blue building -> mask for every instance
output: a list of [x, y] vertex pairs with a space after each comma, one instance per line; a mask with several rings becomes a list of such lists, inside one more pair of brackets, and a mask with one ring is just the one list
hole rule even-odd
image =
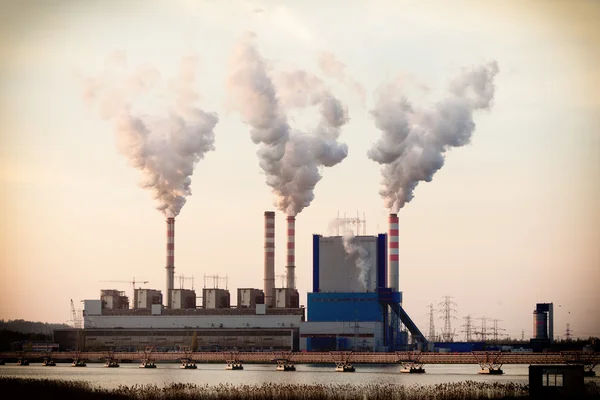
[[310, 351], [347, 350], [366, 351], [389, 351], [406, 349], [408, 344], [408, 333], [393, 321], [402, 321], [418, 340], [424, 338], [401, 307], [402, 293], [387, 287], [387, 234], [380, 234], [376, 236], [358, 236], [350, 238], [340, 236], [326, 237], [319, 235], [313, 235], [313, 291], [308, 293], [307, 306], [307, 322], [303, 323], [300, 330], [301, 348]]

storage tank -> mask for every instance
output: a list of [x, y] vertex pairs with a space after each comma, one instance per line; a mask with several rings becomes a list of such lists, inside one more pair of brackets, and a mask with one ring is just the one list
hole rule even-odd
[[544, 340], [548, 340], [548, 331], [547, 316], [545, 312], [535, 311], [533, 313], [534, 320], [534, 328], [533, 326], [534, 334], [534, 339]]

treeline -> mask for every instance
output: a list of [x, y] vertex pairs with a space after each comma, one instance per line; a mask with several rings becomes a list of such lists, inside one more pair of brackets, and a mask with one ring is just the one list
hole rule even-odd
[[0, 329], [0, 351], [12, 351], [27, 350], [27, 343], [42, 342], [50, 342], [52, 339], [52, 334], [34, 333], [28, 333], [16, 332], [4, 329]]
[[28, 343], [43, 342], [51, 342], [53, 337], [53, 330], [55, 329], [68, 327], [68, 325], [62, 324], [57, 324], [19, 320], [0, 320], [0, 351], [7, 351], [26, 350]]
[[53, 330], [61, 328], [68, 328], [69, 326], [65, 324], [61, 324], [38, 322], [27, 321], [20, 319], [6, 321], [0, 318], [0, 330], [6, 330], [16, 332], [20, 332], [26, 334], [41, 334], [52, 335]]

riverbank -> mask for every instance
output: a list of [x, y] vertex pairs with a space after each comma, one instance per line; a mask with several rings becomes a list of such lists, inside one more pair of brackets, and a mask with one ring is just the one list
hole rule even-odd
[[346, 385], [267, 384], [249, 385], [201, 385], [174, 383], [163, 387], [152, 385], [127, 387], [123, 386], [111, 390], [93, 386], [83, 381], [65, 381], [41, 379], [29, 379], [0, 377], [0, 389], [5, 393], [11, 393], [22, 398], [59, 398], [63, 400], [77, 399], [110, 400], [143, 399], [152, 400], [189, 400], [193, 399], [204, 400], [232, 399], [237, 400], [267, 400], [271, 399], [294, 400], [298, 399], [333, 400], [362, 400], [366, 399], [389, 400], [423, 400], [427, 399], [438, 400], [522, 399], [528, 396], [528, 385], [508, 383], [504, 384], [473, 382], [449, 383], [426, 386], [403, 386], [390, 384]]

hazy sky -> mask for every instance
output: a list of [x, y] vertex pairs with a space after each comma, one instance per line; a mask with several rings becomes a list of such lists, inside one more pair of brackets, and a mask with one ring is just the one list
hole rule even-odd
[[[379, 194], [380, 168], [365, 155], [381, 134], [371, 116], [375, 91], [384, 83], [398, 79], [413, 87], [425, 87], [423, 101], [442, 99], [446, 83], [466, 67], [496, 59], [500, 71], [495, 80], [496, 93], [491, 110], [475, 113], [476, 128], [470, 145], [448, 151], [445, 165], [430, 182], [417, 186], [414, 199], [400, 211], [400, 282], [405, 308], [423, 332], [428, 332], [428, 305], [449, 294], [458, 305], [454, 325], [459, 332], [465, 315], [500, 319], [499, 326], [513, 337], [532, 337], [532, 311], [536, 302], [555, 302], [555, 335], [563, 335], [568, 322], [575, 336], [600, 335], [600, 1], [280, 1], [0, 1], [0, 124], [1, 238], [0, 318], [63, 322], [70, 318], [70, 298], [80, 308], [80, 300], [98, 298], [101, 288], [115, 287], [132, 295], [129, 283], [100, 283], [104, 280], [148, 280], [147, 287], [165, 290], [165, 221], [149, 191], [140, 188], [140, 175], [118, 151], [114, 126], [84, 101], [80, 77], [101, 73], [106, 58], [117, 50], [126, 54], [129, 66], [153, 65], [165, 80], [176, 74], [182, 56], [197, 55], [199, 62], [196, 84], [200, 108], [220, 115], [215, 131], [215, 149], [199, 162], [192, 177], [192, 193], [176, 221], [175, 274], [195, 277], [195, 288], [203, 287], [203, 275], [227, 275], [234, 302], [236, 287], [263, 287], [263, 211], [276, 209], [256, 155], [257, 148], [239, 114], [226, 105], [228, 62], [235, 45], [246, 32], [255, 32], [258, 49], [274, 72], [302, 68], [319, 76], [348, 108], [350, 120], [338, 139], [349, 146], [348, 158], [324, 171], [312, 204], [296, 217], [296, 272], [302, 305], [311, 289], [312, 233], [328, 234], [328, 226], [337, 213], [366, 216], [369, 235], [387, 231], [387, 211]], [[325, 50], [345, 64], [346, 83], [326, 76], [319, 68], [318, 55]], [[285, 214], [276, 212], [276, 275], [285, 273]], [[290, 114], [290, 125], [305, 129], [316, 126], [318, 115], [309, 111]], [[350, 82], [359, 82], [366, 91], [364, 103]]]

